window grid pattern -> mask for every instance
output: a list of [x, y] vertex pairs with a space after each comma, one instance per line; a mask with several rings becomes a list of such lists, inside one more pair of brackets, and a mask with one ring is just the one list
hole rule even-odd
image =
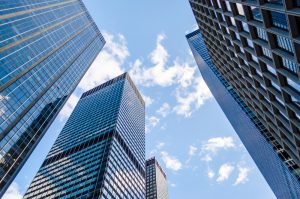
[[[270, 133], [266, 127], [268, 125], [260, 119], [250, 108], [243, 99], [239, 96], [238, 91], [234, 89], [215, 66], [211, 57], [210, 56], [203, 39], [199, 30], [197, 30], [187, 35], [187, 38], [201, 73], [208, 86], [227, 117], [241, 139], [250, 154], [275, 194], [279, 198], [298, 198], [300, 195], [300, 185], [296, 176], [299, 176], [300, 168], [287, 153], [275, 138], [273, 134], [275, 132]], [[268, 70], [274, 70], [269, 65]], [[202, 64], [204, 60], [206, 64]]]
[[145, 164], [146, 166], [146, 199], [168, 199], [168, 189], [166, 175], [159, 164], [155, 158], [155, 157], [148, 159]]
[[[102, 198], [122, 198], [126, 199], [137, 198], [145, 198], [145, 171], [144, 167], [145, 143], [145, 104], [136, 88], [133, 84], [128, 74], [123, 74], [93, 89], [84, 93], [78, 103], [50, 151], [26, 193], [24, 198]], [[128, 141], [128, 135], [136, 136], [138, 139]], [[126, 120], [122, 118], [126, 116]], [[139, 163], [143, 160], [143, 164]]]
[[[266, 4], [262, 7], [257, 0], [255, 4], [242, 1], [243, 7], [245, 11], [245, 19], [239, 18], [238, 13], [234, 11], [229, 15], [226, 11], [225, 5], [221, 4], [221, 9], [216, 9], [216, 4], [209, 6], [206, 0], [189, 0], [207, 47], [216, 67], [224, 76], [229, 83], [245, 101], [262, 122], [266, 122], [268, 130], [273, 133], [275, 138], [298, 166], [300, 165], [300, 121], [298, 117], [300, 110], [298, 104], [300, 100], [300, 90], [293, 90], [285, 81], [288, 77], [292, 79], [298, 84], [300, 84], [299, 75], [299, 65], [300, 51], [295, 50], [292, 55], [281, 50], [282, 48], [277, 45], [276, 35], [287, 37], [291, 40], [293, 48], [299, 49], [299, 34], [298, 27], [300, 13], [288, 2], [284, 1], [286, 6], [279, 9]], [[270, 11], [275, 11], [287, 15], [286, 18], [293, 19], [288, 21], [288, 27], [296, 27], [296, 29], [288, 30], [277, 29], [273, 25], [269, 18]], [[240, 35], [242, 45], [238, 43], [234, 34], [227, 34], [225, 30], [227, 27], [230, 31], [237, 32], [231, 26], [231, 18], [233, 17], [237, 25], [237, 30]], [[257, 38], [257, 28], [261, 29], [267, 33], [268, 42], [261, 40], [251, 38]], [[241, 20], [245, 22], [249, 25], [250, 35], [242, 34]], [[269, 49], [272, 53], [272, 59], [265, 59], [260, 46]], [[222, 22], [219, 18], [212, 18], [209, 11], [215, 11], [219, 15], [224, 15], [226, 23]], [[266, 63], [276, 70], [276, 77], [267, 75]], [[243, 47], [246, 53], [241, 53], [236, 46]], [[273, 85], [277, 85], [282, 89], [277, 92]], [[221, 25], [221, 30], [215, 29], [215, 24]], [[228, 41], [234, 43], [233, 49], [228, 45]], [[227, 38], [227, 42], [222, 40], [222, 35]], [[238, 59], [233, 58], [234, 53], [238, 55]], [[283, 102], [285, 106], [280, 106], [280, 100]], [[253, 61], [253, 57], [259, 61], [257, 62]], [[296, 103], [290, 98], [297, 99]], [[231, 1], [231, 5], [236, 4]]]
[[0, 57], [0, 147], [0, 196], [3, 194], [45, 132], [52, 122], [102, 48], [105, 42], [101, 34], [83, 4], [80, 0], [52, 0], [31, 1], [9, 1], [0, 5], [1, 20]]

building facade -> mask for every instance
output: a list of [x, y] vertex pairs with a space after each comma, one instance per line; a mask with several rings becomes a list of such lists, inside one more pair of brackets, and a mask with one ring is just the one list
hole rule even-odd
[[91, 90], [84, 93], [78, 103], [50, 151], [26, 193], [23, 199], [36, 198], [126, 198], [130, 199], [134, 198], [138, 199], [145, 198], [145, 170], [144, 166], [145, 158], [145, 105], [143, 100], [127, 73], [125, 73]]
[[81, 0], [46, 0], [18, 1], [3, 0], [0, 6], [0, 91], [0, 197], [1, 197], [46, 131], [66, 101], [104, 45], [105, 41], [86, 9]]
[[168, 187], [166, 175], [165, 173], [155, 158], [155, 157], [148, 159], [145, 164], [146, 166], [146, 199], [168, 199]]
[[229, 83], [213, 63], [205, 44], [204, 39], [201, 34], [199, 29], [187, 35], [188, 41], [200, 71], [206, 83], [231, 124], [264, 177], [276, 196], [278, 198], [295, 199], [300, 197], [300, 186], [298, 178], [299, 168], [298, 166], [259, 119], [247, 104], [245, 100], [239, 96], [239, 95]]

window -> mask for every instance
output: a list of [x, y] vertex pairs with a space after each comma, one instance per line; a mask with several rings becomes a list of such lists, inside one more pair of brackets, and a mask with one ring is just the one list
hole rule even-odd
[[245, 53], [244, 49], [242, 48], [244, 47], [240, 47], [240, 52]]
[[285, 37], [278, 35], [276, 37], [278, 47], [279, 47], [289, 52], [294, 53], [294, 50], [293, 45], [291, 40]]
[[288, 78], [287, 79], [287, 84], [297, 91], [300, 92], [300, 85], [292, 80]]
[[255, 55], [251, 55], [251, 57], [254, 62], [258, 63], [258, 59]]
[[236, 39], [240, 41], [240, 37], [238, 33], [236, 31], [235, 33]]
[[262, 23], [262, 16], [260, 12], [259, 8], [252, 6], [250, 8], [252, 12], [252, 16], [254, 20], [261, 21]]
[[236, 26], [235, 19], [232, 17], [230, 17], [231, 25]]
[[282, 63], [285, 68], [295, 73], [299, 72], [298, 71], [298, 67], [296, 63], [294, 61], [283, 58], [280, 59], [282, 59]]
[[249, 39], [247, 39], [247, 43], [249, 47], [254, 48], [253, 42]]
[[242, 21], [242, 26], [244, 31], [249, 33], [249, 28], [247, 23], [243, 22]]
[[269, 3], [279, 5], [283, 5], [283, 4], [282, 0], [265, 0], [266, 3]]
[[259, 38], [264, 40], [267, 41], [267, 34], [265, 30], [261, 28], [258, 28], [257, 26], [257, 35]]
[[264, 55], [269, 58], [272, 59], [272, 54], [270, 50], [264, 47], [262, 47], [262, 49], [263, 55]]
[[226, 9], [227, 11], [232, 12], [230, 5], [231, 4], [227, 1], [225, 1]]
[[276, 76], [276, 74], [277, 74], [275, 69], [272, 67], [268, 65], [266, 65], [269, 72], [270, 72]]
[[244, 16], [245, 16], [244, 10], [242, 4], [238, 3], [236, 3], [237, 10], [239, 15]]
[[218, 9], [219, 8], [221, 8], [221, 4], [220, 0], [217, 0]]
[[285, 14], [272, 11], [270, 11], [271, 18], [272, 22], [272, 25], [276, 27], [281, 29], [286, 30], [288, 29], [287, 22]]
[[229, 29], [230, 28], [226, 27], [226, 31], [229, 35], [230, 34]]

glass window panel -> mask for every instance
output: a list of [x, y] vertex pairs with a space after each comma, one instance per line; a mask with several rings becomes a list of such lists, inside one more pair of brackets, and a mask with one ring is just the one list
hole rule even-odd
[[236, 3], [237, 10], [239, 15], [245, 16], [244, 10], [242, 6], [242, 4], [238, 3]]
[[247, 43], [249, 47], [254, 48], [253, 42], [251, 40], [247, 39]]
[[272, 21], [272, 25], [278, 28], [286, 30], [288, 29], [287, 24], [287, 22], [285, 14], [277, 12], [272, 11], [270, 12]]
[[249, 33], [249, 28], [247, 23], [243, 22], [242, 21], [242, 26], [244, 31]]
[[267, 41], [267, 34], [265, 30], [261, 28], [258, 28], [257, 26], [257, 35], [259, 38], [264, 40]]
[[252, 12], [252, 16], [254, 20], [261, 21], [262, 23], [262, 16], [260, 12], [259, 8], [252, 6], [250, 8]]
[[230, 17], [231, 25], [236, 26], [236, 25], [235, 21], [233, 17]]
[[276, 4], [279, 5], [283, 5], [283, 4], [282, 0], [266, 0], [266, 3]]
[[283, 49], [292, 53], [294, 53], [294, 50], [293, 45], [291, 40], [285, 37], [278, 35], [276, 37], [278, 47], [282, 48]]
[[230, 12], [232, 12], [230, 5], [231, 4], [227, 1], [225, 1], [226, 6], [226, 10]]
[[282, 63], [284, 67], [293, 72], [296, 73], [298, 72], [298, 67], [296, 63], [294, 61], [283, 58], [282, 59]]

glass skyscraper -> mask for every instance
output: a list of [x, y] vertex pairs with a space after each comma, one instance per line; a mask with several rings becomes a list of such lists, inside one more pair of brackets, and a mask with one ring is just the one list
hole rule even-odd
[[146, 199], [168, 199], [168, 187], [166, 175], [165, 173], [155, 158], [155, 157], [151, 158], [146, 161]]
[[104, 39], [86, 9], [81, 0], [32, 0], [28, 1], [20, 0], [2, 0], [0, 4], [0, 197], [1, 197], [50, 125], [105, 43]]
[[95, 88], [84, 93], [78, 103], [49, 153], [31, 184], [24, 197], [25, 199], [32, 198], [111, 198], [137, 199], [145, 198], [145, 105], [141, 96], [131, 80], [128, 74], [125, 73]]
[[265, 126], [247, 104], [247, 101], [240, 97], [233, 87], [229, 83], [214, 64], [199, 29], [193, 32], [187, 35], [187, 38], [190, 46], [203, 78], [220, 106], [238, 135], [249, 153], [264, 177], [276, 196], [278, 198], [293, 199], [300, 198], [300, 186], [298, 178], [299, 168], [295, 162], [291, 158]]

